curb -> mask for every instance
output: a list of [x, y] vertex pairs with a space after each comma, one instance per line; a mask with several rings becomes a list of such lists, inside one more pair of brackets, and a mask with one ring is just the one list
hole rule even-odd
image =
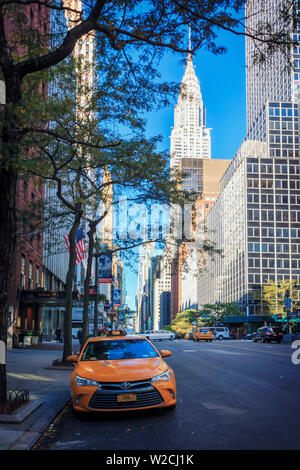
[[[31, 450], [47, 429], [70, 400], [70, 396], [67, 397], [69, 398], [65, 398], [59, 406], [55, 413], [45, 422], [45, 424], [40, 432], [34, 433], [29, 433], [33, 435], [31, 436], [27, 436], [30, 441], [30, 443], [27, 443], [26, 447], [22, 448], [25, 450]], [[17, 444], [17, 440], [15, 444]]]
[[46, 367], [45, 369], [50, 370], [74, 370], [74, 366], [48, 366], [50, 367]]
[[13, 424], [18, 424], [24, 421], [25, 417], [26, 418], [42, 405], [42, 401], [38, 400], [29, 400], [29, 401], [10, 414], [0, 414], [0, 424], [2, 423]]

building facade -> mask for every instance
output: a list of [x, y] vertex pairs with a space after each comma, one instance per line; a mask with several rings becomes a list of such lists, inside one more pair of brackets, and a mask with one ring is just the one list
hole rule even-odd
[[[272, 281], [277, 283], [283, 280], [295, 279], [297, 286], [300, 282], [300, 248], [299, 237], [300, 233], [299, 160], [294, 158], [269, 158], [262, 144], [260, 151], [258, 145], [245, 141], [237, 154], [222, 181], [222, 191], [220, 196], [207, 217], [207, 225], [211, 234], [211, 238], [216, 247], [222, 250], [223, 258], [217, 255], [212, 259], [207, 259], [207, 268], [200, 278], [199, 304], [222, 302], [235, 302], [243, 313], [250, 315], [259, 315], [263, 313], [263, 288], [265, 283]], [[298, 301], [298, 289], [292, 295], [294, 300]]]
[[[9, 293], [9, 314], [7, 344], [8, 348], [13, 347], [13, 338], [17, 341], [23, 341], [24, 333], [29, 332], [39, 336], [41, 326], [41, 316], [42, 312], [40, 306], [25, 298], [24, 291], [32, 292], [40, 289], [43, 281], [42, 265], [43, 243], [43, 234], [37, 210], [38, 205], [43, 201], [44, 189], [43, 182], [35, 177], [31, 179], [22, 174], [18, 179], [16, 191], [16, 208], [19, 221], [17, 229], [17, 244], [13, 262]], [[31, 32], [36, 31], [47, 48], [47, 41], [50, 25], [50, 16], [49, 9], [45, 5], [29, 4], [20, 7], [19, 11], [24, 15], [24, 28]], [[4, 26], [7, 37], [11, 39], [15, 49], [14, 53], [24, 57], [27, 52], [23, 42], [18, 42], [19, 34], [17, 30], [18, 24], [13, 22], [13, 17], [6, 16]], [[45, 96], [48, 88], [40, 83], [39, 88], [40, 96]], [[32, 156], [37, 149], [33, 148], [29, 150]]]
[[[262, 63], [253, 59], [258, 50], [257, 43], [248, 36], [245, 39], [246, 59], [246, 88], [247, 110], [247, 135], [249, 139], [256, 140], [265, 141], [267, 132], [266, 106], [268, 102], [276, 102], [297, 103], [300, 75], [300, 45], [291, 48], [290, 55], [279, 48], [271, 55], [268, 55], [266, 61]], [[283, 21], [281, 14], [282, 8], [288, 4], [283, 0], [264, 0], [262, 5], [262, 0], [247, 0], [245, 8], [246, 27], [248, 32], [254, 32], [264, 24], [267, 32], [267, 24], [272, 25], [272, 29], [278, 33], [283, 32], [288, 33], [295, 41], [299, 41], [300, 32], [296, 31], [290, 30], [292, 23]], [[289, 64], [293, 64], [294, 68], [290, 68]]]
[[[262, 63], [253, 60], [256, 49], [255, 43], [250, 37], [246, 37], [247, 136], [221, 181], [221, 193], [216, 203], [207, 217], [207, 224], [216, 247], [222, 250], [224, 256], [207, 259], [207, 268], [201, 277], [199, 303], [235, 302], [246, 315], [260, 315], [264, 313], [263, 294], [264, 285], [270, 281], [278, 283], [284, 280], [294, 280], [298, 287], [300, 282], [299, 259], [300, 252], [299, 237], [300, 222], [299, 175], [299, 121], [298, 116], [299, 54], [300, 50], [298, 45], [292, 49], [290, 57], [279, 50]], [[259, 22], [269, 22], [275, 30], [279, 31], [283, 26], [280, 22], [280, 12], [283, 5], [282, 0], [265, 0], [263, 10], [258, 0], [248, 0], [246, 4], [246, 26], [248, 31], [254, 30]], [[289, 31], [290, 25], [284, 25], [295, 41], [299, 40], [299, 32]], [[294, 301], [299, 301], [299, 292], [297, 288], [291, 294]], [[294, 64], [294, 69], [287, 67], [290, 59]]]

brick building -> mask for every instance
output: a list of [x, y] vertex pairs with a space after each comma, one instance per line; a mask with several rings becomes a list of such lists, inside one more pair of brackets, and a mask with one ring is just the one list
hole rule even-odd
[[[37, 332], [40, 328], [40, 308], [32, 304], [27, 304], [22, 298], [22, 292], [26, 290], [34, 291], [41, 286], [42, 276], [43, 236], [42, 227], [37, 225], [33, 219], [32, 210], [44, 196], [44, 185], [35, 178], [28, 179], [21, 176], [17, 182], [16, 199], [16, 210], [18, 219], [17, 240], [17, 247], [13, 263], [9, 294], [8, 348], [12, 346], [12, 334], [22, 334], [26, 331]], [[45, 38], [45, 44], [47, 44], [50, 21], [50, 9], [41, 4], [19, 5], [18, 12], [22, 12], [27, 19], [26, 27], [39, 33], [40, 38]], [[5, 27], [7, 38], [14, 46], [14, 52], [22, 57], [26, 54], [25, 47], [18, 42], [18, 32], [19, 24], [11, 17], [5, 16]], [[40, 93], [47, 93], [47, 87], [40, 84]]]

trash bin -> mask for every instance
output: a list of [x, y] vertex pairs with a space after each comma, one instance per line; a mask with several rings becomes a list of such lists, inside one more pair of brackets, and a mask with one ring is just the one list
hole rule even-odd
[[32, 339], [31, 344], [34, 345], [38, 345], [39, 340], [39, 336], [32, 336]]
[[24, 340], [23, 342], [24, 346], [30, 346], [32, 343], [32, 336], [27, 336], [27, 335], [25, 336], [24, 334]]

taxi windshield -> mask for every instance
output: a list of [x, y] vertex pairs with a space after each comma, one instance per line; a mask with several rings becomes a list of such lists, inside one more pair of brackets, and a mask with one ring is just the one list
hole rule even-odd
[[126, 339], [122, 340], [104, 340], [95, 342], [91, 341], [87, 344], [80, 361], [111, 360], [146, 358], [158, 357], [159, 355], [147, 340], [141, 339]]

